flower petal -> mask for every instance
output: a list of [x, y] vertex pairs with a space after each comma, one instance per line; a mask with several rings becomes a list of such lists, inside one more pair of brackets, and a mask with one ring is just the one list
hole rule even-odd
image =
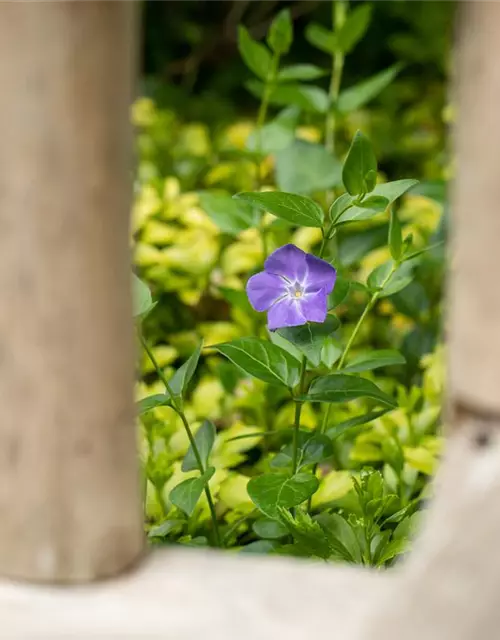
[[303, 314], [299, 298], [286, 297], [278, 301], [268, 310], [268, 326], [269, 330], [275, 330], [280, 328], [298, 326], [306, 324], [306, 319]]
[[287, 244], [273, 252], [266, 260], [264, 265], [265, 271], [271, 274], [281, 275], [285, 277], [293, 283], [298, 282], [303, 282], [307, 274], [306, 253], [292, 244]]
[[313, 293], [307, 293], [298, 300], [302, 314], [308, 322], [313, 322], [322, 323], [325, 321], [327, 313], [327, 290], [323, 288]]
[[324, 260], [310, 254], [306, 254], [306, 264], [308, 269], [308, 273], [306, 283], [306, 291], [316, 291], [321, 288], [325, 289], [327, 295], [332, 292], [336, 279], [336, 269]]
[[257, 311], [266, 311], [282, 296], [286, 293], [286, 282], [278, 276], [264, 272], [260, 272], [250, 278], [247, 283], [246, 289], [248, 298], [253, 308]]

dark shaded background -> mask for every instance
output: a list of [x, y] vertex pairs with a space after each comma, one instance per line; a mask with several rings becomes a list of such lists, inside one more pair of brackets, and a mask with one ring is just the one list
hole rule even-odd
[[[242, 108], [247, 107], [248, 99], [241, 87], [242, 77], [248, 74], [237, 52], [236, 26], [240, 21], [247, 26], [255, 38], [263, 38], [273, 16], [283, 7], [290, 7], [294, 19], [295, 39], [289, 62], [329, 63], [327, 57], [308, 44], [304, 37], [305, 26], [312, 20], [331, 26], [331, 2], [311, 0], [290, 2], [267, 0], [239, 0], [235, 1], [201, 0], [164, 1], [149, 1], [144, 3], [143, 70], [149, 84], [153, 83], [158, 91], [161, 83], [168, 83], [161, 90], [166, 99], [176, 101], [184, 99], [188, 95], [202, 96], [214, 104], [223, 99]], [[345, 80], [348, 84], [383, 69], [397, 60], [408, 62], [407, 79], [420, 80], [427, 86], [435, 81], [442, 82], [446, 75], [448, 44], [453, 30], [454, 2], [444, 1], [411, 2], [407, 0], [383, 1], [374, 2], [372, 23], [365, 37], [350, 56], [345, 73]], [[208, 113], [194, 100], [186, 116], [193, 117], [219, 117], [212, 109]]]

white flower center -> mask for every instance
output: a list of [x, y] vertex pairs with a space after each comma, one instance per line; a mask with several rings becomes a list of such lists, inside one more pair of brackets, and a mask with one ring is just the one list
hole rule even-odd
[[289, 291], [292, 297], [296, 298], [300, 298], [304, 295], [304, 291], [303, 287], [300, 283], [296, 282], [289, 289]]

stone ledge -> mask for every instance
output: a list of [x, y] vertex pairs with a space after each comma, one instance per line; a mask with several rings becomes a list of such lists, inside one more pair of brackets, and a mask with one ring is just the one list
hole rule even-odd
[[238, 556], [212, 551], [161, 550], [152, 553], [138, 570], [118, 579], [79, 587], [57, 587], [24, 585], [7, 582], [0, 583], [0, 602], [1, 638], [69, 638], [76, 640], [80, 638], [161, 638], [165, 640], [234, 640], [279, 639], [295, 640], [325, 636], [347, 630], [351, 619], [360, 615], [364, 605], [376, 592], [379, 596], [388, 581], [387, 575], [350, 567], [334, 566], [283, 558]]

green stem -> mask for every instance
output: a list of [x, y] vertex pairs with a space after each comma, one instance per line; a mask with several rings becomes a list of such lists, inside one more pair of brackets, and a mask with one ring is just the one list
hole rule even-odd
[[[387, 285], [398, 266], [398, 264], [394, 262], [392, 269], [382, 283], [379, 290], [373, 293], [357, 323], [348, 341], [337, 366], [336, 371], [342, 369], [348, 354], [355, 340], [364, 321], [378, 299], [384, 287]], [[318, 433], [323, 434], [328, 424], [332, 405], [331, 404], [327, 404], [320, 429], [319, 428]], [[313, 468], [313, 473], [316, 473], [317, 465]], [[309, 511], [310, 509], [310, 500], [309, 502]]]
[[[173, 391], [169, 383], [150, 348], [141, 331], [139, 331], [139, 337], [142, 345], [145, 351], [152, 363], [158, 376], [164, 385], [169, 396], [174, 410], [180, 418], [186, 432], [201, 475], [205, 473], [206, 470], [204, 465], [197, 445], [194, 436], [182, 407], [177, 404]], [[213, 525], [214, 536], [216, 546], [221, 547], [221, 541], [215, 508], [210, 489], [207, 483], [205, 487], [205, 491]]]
[[368, 567], [372, 565], [371, 542], [371, 528], [368, 527], [366, 520], [366, 515], [364, 515], [364, 529], [366, 549], [365, 563]]
[[[332, 70], [328, 95], [328, 105], [325, 126], [325, 148], [332, 154], [335, 148], [335, 117], [334, 106], [338, 98], [340, 87], [344, 63], [344, 54], [340, 52], [336, 52], [332, 58]], [[335, 30], [338, 31], [344, 24], [346, 17], [346, 3], [342, 0], [335, 0], [332, 4], [332, 20]]]
[[280, 56], [275, 53], [272, 58], [271, 63], [265, 83], [264, 90], [258, 113], [256, 126], [257, 142], [257, 151], [260, 156], [262, 152], [262, 127], [264, 126], [268, 111], [269, 103], [276, 80]]
[[389, 282], [399, 265], [397, 263], [393, 263], [391, 270], [381, 284], [378, 290], [373, 293], [357, 323], [349, 339], [343, 352], [337, 367], [337, 370], [342, 369], [348, 354], [357, 336], [362, 325], [368, 314], [374, 306], [380, 296], [382, 291]]
[[354, 329], [348, 341], [337, 366], [337, 370], [342, 369], [348, 354], [357, 336], [362, 325], [368, 314], [371, 310], [375, 304], [379, 296], [379, 292], [375, 292], [370, 299], [367, 304]]
[[[258, 113], [256, 125], [256, 153], [257, 151], [255, 189], [259, 190], [262, 185], [261, 165], [262, 159], [262, 129], [266, 121], [270, 98], [275, 85], [280, 58], [279, 54], [274, 54], [272, 58], [271, 63], [265, 83], [264, 90]], [[268, 252], [267, 233], [265, 227], [261, 220], [259, 227], [259, 231], [261, 238], [263, 254], [263, 259], [266, 259]]]
[[323, 234], [323, 238], [319, 253], [319, 258], [323, 258], [324, 252], [326, 248], [327, 244], [328, 241], [332, 239], [335, 235], [336, 234], [336, 230], [334, 227], [334, 223], [332, 223]]
[[[293, 437], [292, 452], [292, 470], [293, 474], [297, 474], [298, 460], [298, 445], [300, 426], [300, 420], [303, 403], [301, 400], [295, 400], [295, 413]], [[302, 360], [300, 376], [299, 389], [300, 396], [304, 393], [305, 379], [307, 360], [308, 359], [304, 356]]]

